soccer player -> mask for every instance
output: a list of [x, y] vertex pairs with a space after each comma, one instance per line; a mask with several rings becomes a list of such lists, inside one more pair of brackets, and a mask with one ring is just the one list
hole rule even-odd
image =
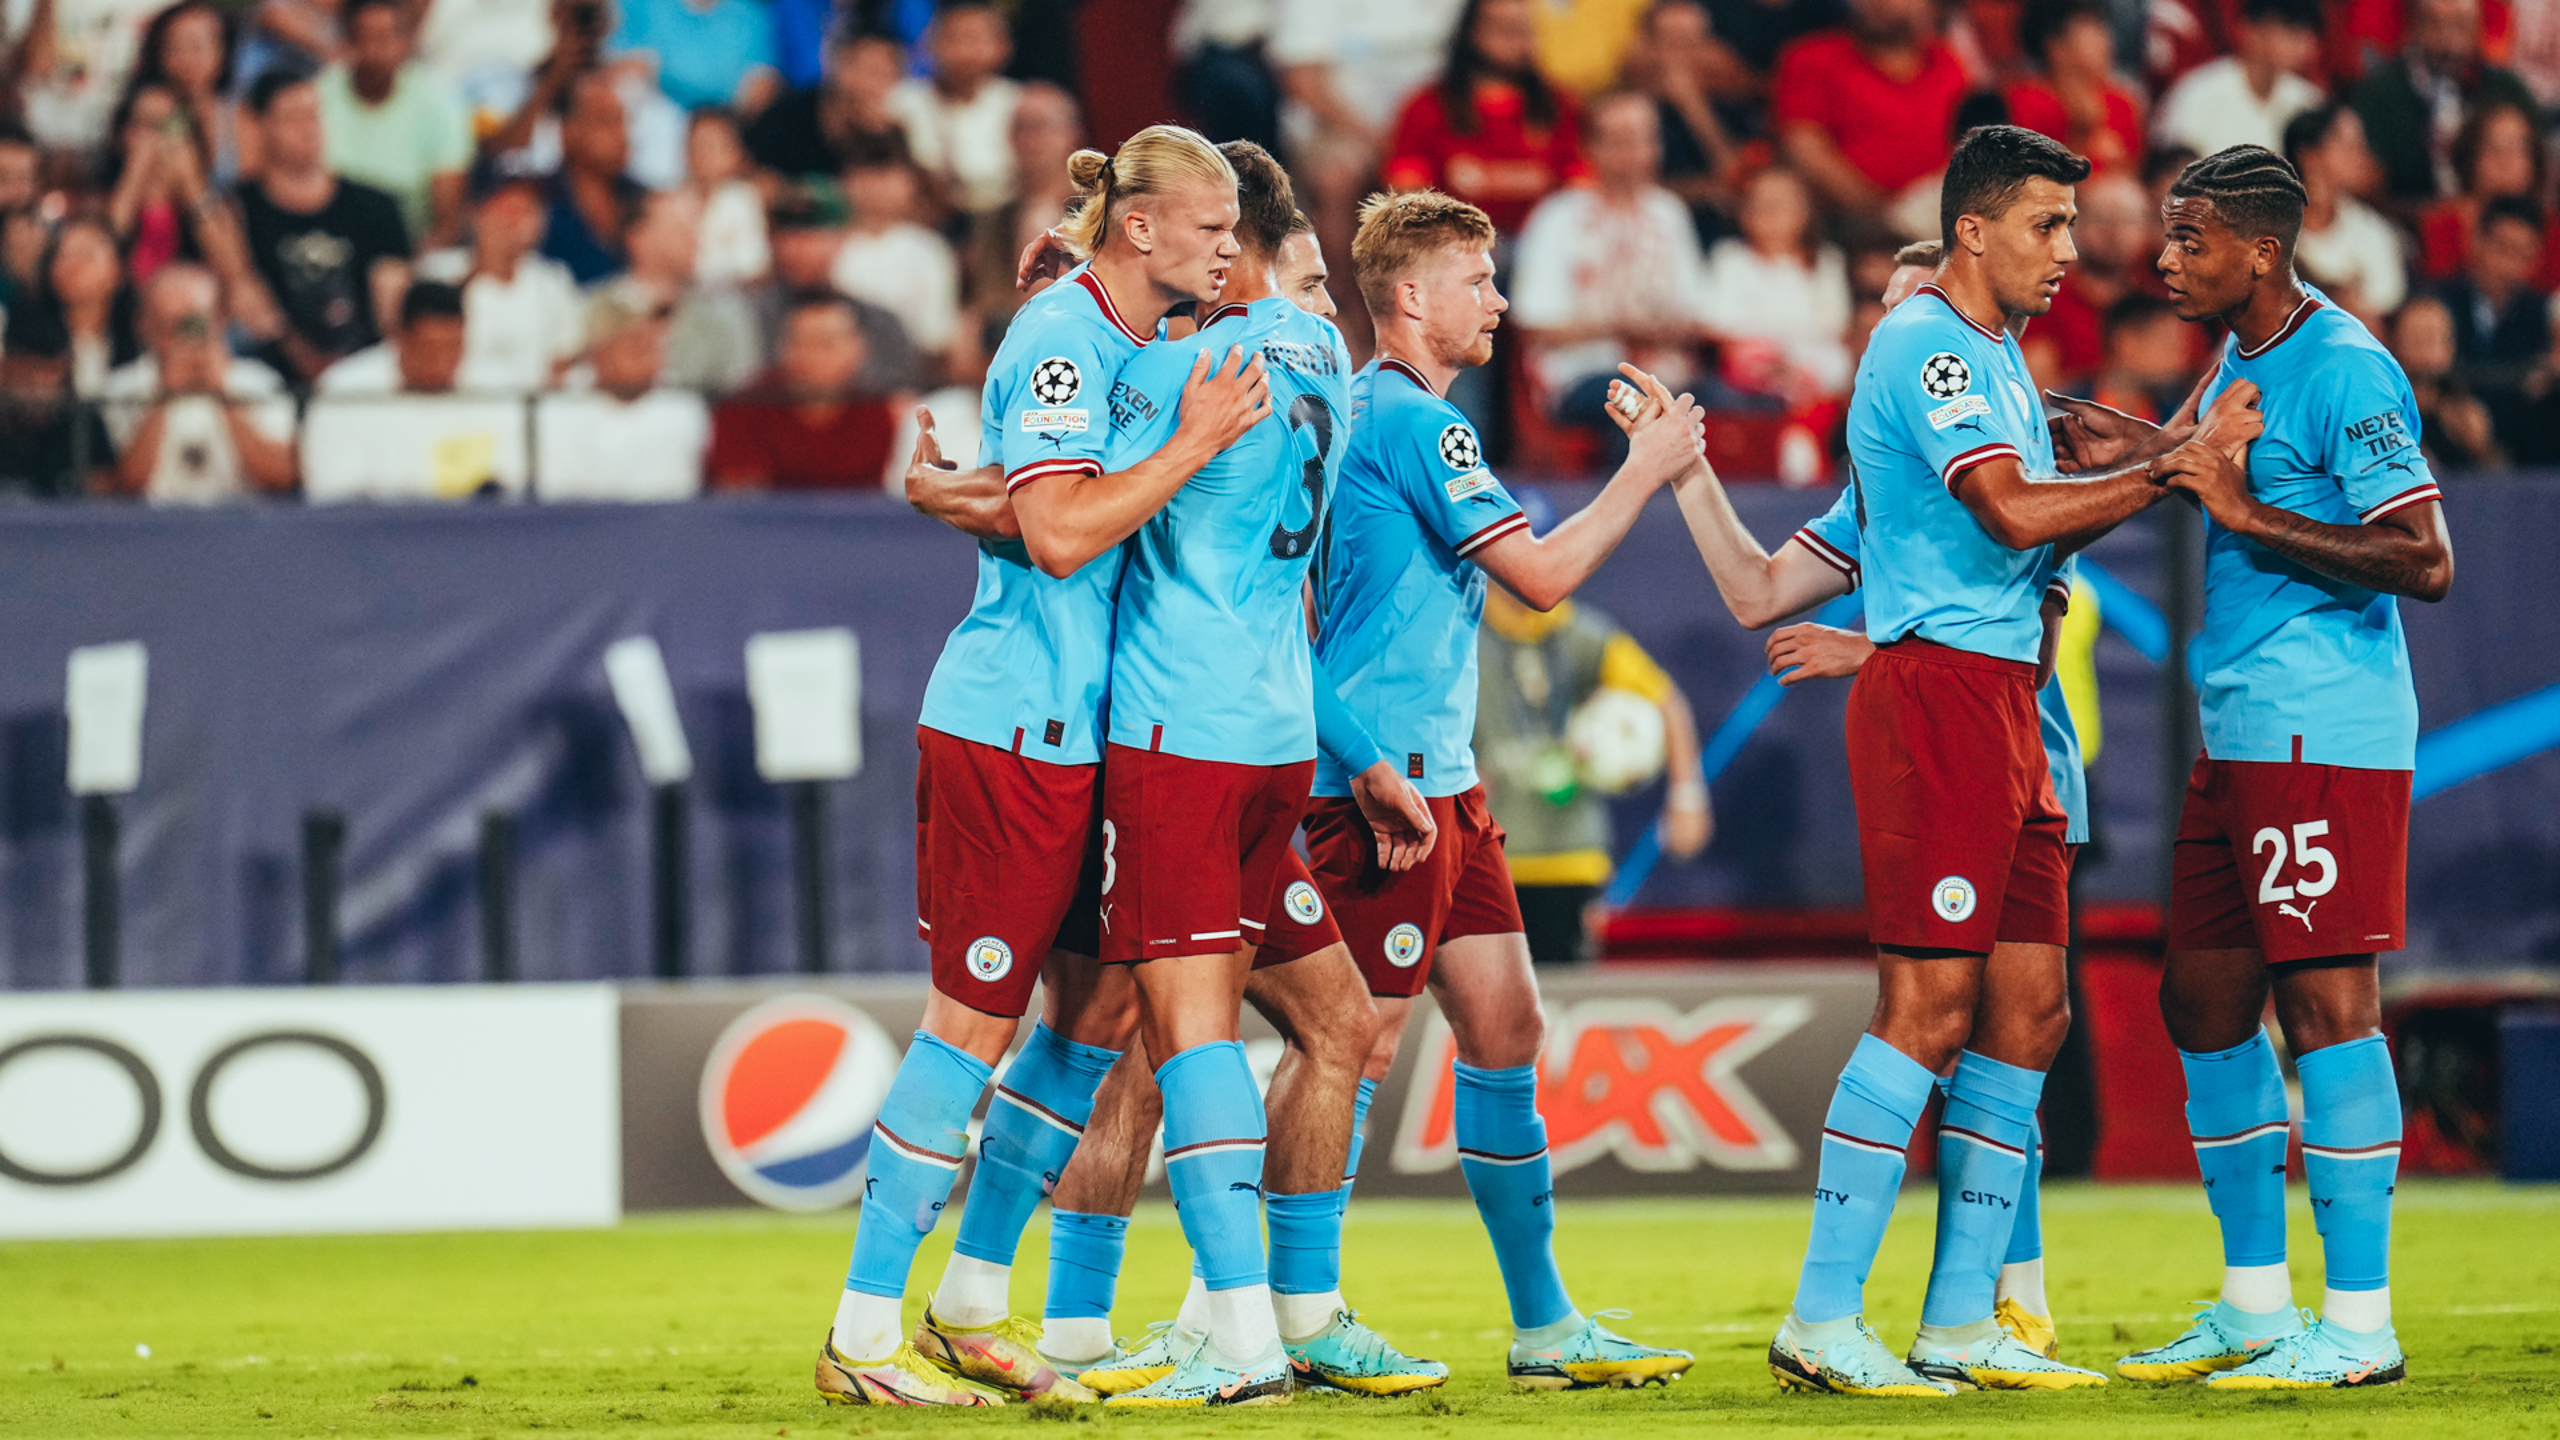
[[[1278, 1028], [1286, 1043], [1267, 1096], [1270, 1128], [1264, 1174], [1274, 1318], [1297, 1383], [1373, 1395], [1407, 1393], [1446, 1383], [1446, 1365], [1404, 1355], [1359, 1321], [1339, 1293], [1343, 1177], [1356, 1168], [1357, 1126], [1375, 1086], [1361, 1074], [1377, 1025], [1363, 981], [1312, 878], [1293, 850], [1283, 856], [1280, 884], [1256, 947], [1244, 997]], [[1131, 1047], [1105, 1081], [1082, 1140], [1052, 1194], [1050, 1279], [1041, 1349], [1045, 1358], [1107, 1396], [1164, 1378], [1206, 1335], [1210, 1296], [1198, 1264], [1180, 1313], [1132, 1350], [1122, 1351], [1108, 1329], [1128, 1224], [1142, 1184], [1162, 1105], [1142, 1047]], [[1288, 204], [1288, 179], [1257, 145], [1234, 141], [1221, 147], [1239, 173], [1241, 253], [1219, 311], [1276, 293], [1319, 319], [1333, 315], [1321, 250], [1305, 218], [1293, 215], [1275, 256], [1268, 253], [1257, 209], [1277, 224]], [[1328, 676], [1314, 675], [1318, 746], [1348, 775], [1386, 845], [1379, 862], [1390, 870], [1408, 869], [1430, 846], [1430, 815], [1407, 781], [1340, 704]], [[1296, 463], [1286, 463], [1279, 483], [1300, 484]]]
[[1477, 633], [1488, 572], [1534, 608], [1550, 608], [1575, 590], [1619, 543], [1653, 492], [1700, 456], [1700, 412], [1642, 376], [1648, 401], [1624, 464], [1587, 508], [1540, 538], [1485, 461], [1474, 429], [1442, 395], [1459, 371], [1486, 363], [1505, 303], [1494, 284], [1493, 227], [1481, 210], [1433, 191], [1374, 196], [1363, 205], [1353, 253], [1359, 285], [1377, 329], [1378, 356], [1354, 381], [1351, 438], [1332, 515], [1333, 542], [1319, 576], [1319, 656], [1354, 714], [1430, 801], [1438, 838], [1427, 860], [1399, 874], [1377, 864], [1373, 835], [1338, 767], [1320, 764], [1306, 830], [1314, 872], [1376, 1000], [1381, 1025], [1368, 1076], [1383, 1079], [1418, 994], [1428, 983], [1457, 1040], [1455, 1122], [1462, 1169], [1498, 1256], [1515, 1326], [1507, 1367], [1516, 1387], [1559, 1388], [1668, 1382], [1691, 1366], [1689, 1352], [1643, 1346], [1600, 1327], [1570, 1300], [1552, 1254], [1553, 1206], [1544, 1128], [1536, 1108], [1536, 1065], [1545, 1032], [1520, 916], [1470, 751], [1477, 691]]
[[[1350, 414], [1351, 360], [1336, 329], [1281, 297], [1269, 268], [1291, 227], [1295, 205], [1278, 163], [1257, 150], [1241, 232], [1260, 283], [1251, 303], [1220, 303], [1195, 335], [1138, 356], [1111, 391], [1112, 456], [1152, 454], [1181, 421], [1181, 392], [1195, 358], [1240, 346], [1264, 364], [1272, 386], [1269, 414], [1169, 497], [1132, 540], [1120, 590], [1112, 655], [1103, 805], [1102, 960], [1135, 968], [1142, 1040], [1162, 1096], [1167, 1178], [1208, 1295], [1206, 1335], [1162, 1378], [1109, 1397], [1113, 1407], [1283, 1404], [1293, 1391], [1292, 1368], [1276, 1326], [1261, 1227], [1265, 1112], [1238, 1034], [1238, 1007], [1305, 803], [1319, 739], [1303, 595], [1342, 458]], [[1331, 1183], [1316, 1198], [1330, 1208]]]
[[[2266, 149], [2242, 145], [2190, 164], [2168, 191], [2161, 269], [2183, 319], [2222, 321], [2232, 332], [2209, 388], [2261, 388], [2267, 428], [2246, 459], [2204, 453], [2169, 478], [2208, 514], [2200, 703], [2203, 738], [2176, 835], [2162, 1010], [2187, 1078], [2189, 1127], [2224, 1243], [2222, 1296], [2171, 1344], [2125, 1357], [2118, 1373], [2143, 1381], [2203, 1378], [2213, 1390], [2397, 1384], [2406, 1367], [2389, 1315], [2388, 1245], [2401, 1123], [2398, 1093], [2380, 1022], [2376, 953], [2402, 944], [2407, 829], [2418, 715], [2396, 596], [2440, 601], [2453, 582], [2453, 557], [2410, 386], [2399, 365], [2355, 318], [2302, 285], [2293, 262], [2306, 196], [2294, 167]], [[2271, 994], [2302, 1085], [2304, 1163], [2326, 1267], [2321, 1316], [2307, 1328], [2296, 1318], [2286, 1264], [2287, 1097], [2261, 1018]], [[2139, 422], [2087, 412], [2091, 463], [2144, 434]]]
[[[2059, 478], [2041, 408], [2009, 324], [2047, 311], [2075, 252], [2068, 232], [2087, 162], [2049, 139], [2014, 126], [1973, 130], [1953, 155], [1941, 194], [1942, 269], [1880, 323], [1860, 364], [1849, 424], [1868, 633], [1878, 650], [1858, 668], [1846, 716], [1869, 927], [1879, 955], [1879, 1006], [1844, 1072], [1826, 1118], [1812, 1231], [1795, 1301], [1767, 1356], [1782, 1386], [1856, 1395], [1943, 1399], [1957, 1385], [2034, 1389], [2103, 1383], [2103, 1376], [2056, 1364], [2010, 1337], [1995, 1320], [1995, 1271], [2006, 1250], [2044, 1073], [2066, 1030], [2066, 819], [2053, 788], [2035, 714], [2042, 597], [2057, 573], [2055, 541], [2071, 549], [2158, 500], [2154, 458], [2124, 469]], [[1902, 1180], [1905, 1146], [1938, 1076], [1953, 1067], [1944, 1127], [1956, 1141], [1941, 1187], [1994, 1198], [1943, 1216], [1921, 1328], [1906, 1362], [1889, 1351], [1863, 1319], [1863, 1288]], [[2241, 394], [2221, 405], [2190, 444], [2246, 440], [2256, 423]]]
[[[1756, 630], [1850, 592], [1859, 585], [1859, 544], [1854, 489], [1845, 487], [1834, 505], [1796, 531], [1775, 556], [1766, 553], [1741, 522], [1712, 468], [1701, 464], [1672, 483], [1680, 509], [1721, 596], [1739, 623]], [[1993, 1318], [2026, 1348], [2049, 1359], [2058, 1358], [2058, 1342], [2045, 1287], [2040, 1217], [2040, 1185], [2043, 1149], [2040, 1123], [2031, 1118], [2026, 1160], [2007, 1246], [1996, 1269]], [[2053, 784], [2068, 821], [2064, 838], [2069, 861], [2088, 840], [2087, 787], [2077, 732], [2050, 663], [2070, 597], [2070, 561], [2043, 596], [2045, 679], [2037, 691], [2040, 732]], [[1865, 633], [1807, 622], [1776, 630], [1767, 644], [1769, 669], [1782, 685], [1854, 675], [1877, 648]], [[1923, 241], [1904, 247], [1882, 298], [1889, 312], [1934, 277], [1944, 253], [1938, 241]], [[1939, 1140], [1940, 1175], [1960, 1174], [1969, 1140], [1942, 1133]], [[1961, 1189], [1942, 1185], [1939, 1204], [1943, 1217]]]
[[[1134, 135], [1113, 158], [1080, 151], [1071, 164], [1088, 201], [1078, 219], [1095, 260], [1023, 308], [993, 363], [983, 404], [985, 451], [1003, 462], [1019, 539], [981, 543], [973, 608], [948, 641], [929, 684], [919, 725], [918, 828], [919, 930], [932, 949], [933, 994], [874, 1125], [866, 1192], [845, 1291], [817, 1365], [816, 1386], [830, 1403], [999, 1404], [998, 1388], [1030, 1398], [1091, 1399], [1093, 1395], [1037, 1359], [1035, 1329], [1005, 1313], [1010, 1260], [1022, 1225], [1066, 1155], [1125, 1036], [1128, 981], [1093, 966], [1097, 937], [1079, 925], [1109, 858], [1091, 856], [1118, 546], [1162, 501], [1269, 410], [1266, 381], [1240, 352], [1215, 374], [1205, 353], [1183, 386], [1183, 422], [1151, 453], [1104, 458], [1112, 382], [1169, 308], [1214, 299], [1235, 256], [1235, 175], [1207, 141], [1172, 126]], [[1018, 1031], [1034, 981], [1046, 975], [1050, 1009], [999, 1086], [952, 1268], [913, 1345], [900, 1339], [902, 1299], [915, 1250], [935, 1222], [966, 1154], [969, 1118]]]

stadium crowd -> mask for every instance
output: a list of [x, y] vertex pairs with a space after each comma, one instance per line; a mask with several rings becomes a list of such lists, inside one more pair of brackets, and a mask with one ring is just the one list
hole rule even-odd
[[[30, 0], [0, 45], [0, 488], [38, 497], [117, 493], [182, 504], [295, 491], [316, 500], [514, 494], [570, 499], [673, 499], [711, 489], [896, 488], [914, 400], [931, 395], [944, 437], [973, 435], [977, 385], [1016, 305], [1015, 256], [1066, 210], [1066, 156], [1086, 137], [1069, 5], [870, 0]], [[2187, 160], [2237, 142], [2270, 144], [2296, 161], [2312, 194], [2302, 270], [2389, 343], [2418, 388], [2430, 454], [2449, 469], [2551, 463], [2560, 453], [2552, 332], [2560, 253], [2548, 107], [2560, 98], [2560, 5], [2509, 0], [1414, 0], [1183, 0], [1162, 56], [1190, 118], [1215, 139], [1253, 138], [1286, 158], [1329, 254], [1346, 258], [1354, 205], [1373, 188], [1439, 187], [1493, 216], [1510, 311], [1500, 360], [1453, 395], [1517, 469], [1580, 472], [1624, 443], [1600, 410], [1616, 364], [1631, 360], [1698, 394], [1722, 420], [1727, 469], [1820, 479], [1896, 246], [1935, 232], [1939, 174], [1964, 128], [2008, 118], [2091, 156], [2071, 281], [2024, 343], [2038, 382], [2149, 417], [2174, 409], [2204, 358], [2204, 337], [2176, 321], [2154, 270], [2161, 193]], [[1338, 279], [1346, 333], [1365, 352], [1367, 315]], [[1080, 83], [1097, 94], [1126, 78], [1087, 62]]]

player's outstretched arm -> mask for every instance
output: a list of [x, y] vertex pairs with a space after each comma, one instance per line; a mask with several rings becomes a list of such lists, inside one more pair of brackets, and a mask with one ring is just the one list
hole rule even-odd
[[2193, 453], [2183, 450], [2161, 462], [2166, 484], [2196, 498], [2221, 527], [2329, 577], [2370, 590], [2435, 602], [2448, 595], [2454, 574], [2453, 554], [2440, 503], [2428, 500], [2359, 524], [2333, 524], [2259, 501], [2248, 491], [2245, 468], [2227, 451], [2210, 450]]
[[1012, 539], [1020, 534], [1000, 466], [990, 465], [967, 471], [959, 470], [940, 452], [930, 409], [917, 407], [918, 439], [904, 481], [904, 495], [914, 509], [977, 538]]
[[2263, 418], [2254, 405], [2259, 390], [2248, 381], [2237, 381], [2219, 396], [2190, 439], [2168, 455], [2093, 476], [2029, 477], [2014, 455], [2004, 455], [1960, 472], [1950, 482], [1957, 496], [1992, 538], [2007, 547], [2023, 550], [2060, 542], [2073, 547], [2083, 545], [2164, 497], [2160, 480], [2175, 459], [2212, 451], [2242, 451], [2263, 430]]
[[1765, 647], [1769, 673], [1783, 686], [1792, 686], [1807, 680], [1853, 676], [1875, 650], [1874, 643], [1865, 633], [1809, 622], [1780, 628], [1771, 635]]
[[1797, 543], [1783, 544], [1777, 555], [1768, 554], [1743, 524], [1711, 466], [1703, 459], [1672, 483], [1675, 500], [1704, 564], [1731, 614], [1744, 628], [1757, 630], [1848, 592], [1850, 578]]
[[1549, 610], [1573, 593], [1621, 542], [1656, 489], [1702, 460], [1703, 412], [1687, 393], [1674, 397], [1657, 379], [1630, 365], [1620, 370], [1638, 383], [1646, 398], [1644, 409], [1629, 430], [1629, 457], [1591, 503], [1543, 536], [1533, 536], [1524, 528], [1484, 546], [1471, 557], [1526, 604], [1540, 611]]
[[1226, 365], [1203, 352], [1181, 394], [1178, 426], [1172, 438], [1152, 455], [1125, 470], [1106, 474], [1055, 474], [1020, 487], [1011, 497], [1023, 540], [1034, 564], [1052, 577], [1065, 578], [1127, 538], [1154, 516], [1192, 476], [1270, 412], [1268, 379], [1258, 356], [1249, 358], [1241, 347], [1231, 347]]

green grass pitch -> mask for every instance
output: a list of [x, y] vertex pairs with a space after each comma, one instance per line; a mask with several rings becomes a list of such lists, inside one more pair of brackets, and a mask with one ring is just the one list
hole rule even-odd
[[[603, 1232], [0, 1245], [0, 1436], [831, 1436], [1058, 1424], [1026, 1410], [970, 1414], [824, 1409], [810, 1389], [811, 1362], [841, 1279], [851, 1217], [792, 1218], [746, 1213], [643, 1219]], [[1395, 1402], [1303, 1394], [1287, 1409], [1181, 1415], [1078, 1411], [1066, 1422], [1139, 1435], [1294, 1435], [1316, 1440], [1455, 1434], [1699, 1436], [1758, 1430], [1869, 1435], [2049, 1434], [2386, 1437], [2552, 1436], [2560, 1424], [2560, 1191], [2423, 1181], [2402, 1187], [2395, 1252], [2399, 1324], [2414, 1378], [2391, 1391], [2224, 1396], [2119, 1382], [2098, 1393], [1960, 1396], [1944, 1402], [1865, 1402], [1777, 1393], [1761, 1359], [1790, 1291], [1807, 1221], [1801, 1201], [1565, 1203], [1558, 1247], [1579, 1304], [1630, 1309], [1629, 1334], [1696, 1349], [1700, 1364], [1668, 1390], [1515, 1396], [1502, 1387], [1503, 1305], [1487, 1242], [1463, 1204], [1368, 1202], [1354, 1207], [1346, 1245], [1347, 1290], [1378, 1328], [1411, 1350], [1450, 1361], [1456, 1376], [1443, 1393]], [[2048, 1193], [2048, 1261], [2066, 1358], [2104, 1368], [2126, 1349], [2167, 1340], [2219, 1278], [2211, 1219], [2194, 1189], [2061, 1186]], [[1915, 1321], [1931, 1235], [1928, 1191], [1906, 1193], [1869, 1295], [1888, 1343], [1903, 1343]], [[1134, 1225], [1121, 1328], [1168, 1314], [1188, 1276], [1172, 1212], [1156, 1206]], [[2293, 1214], [2298, 1299], [2318, 1298], [2317, 1244], [2300, 1189]], [[1018, 1266], [1017, 1303], [1036, 1311], [1045, 1223], [1036, 1220]], [[946, 1252], [930, 1245], [916, 1274], [933, 1279]]]

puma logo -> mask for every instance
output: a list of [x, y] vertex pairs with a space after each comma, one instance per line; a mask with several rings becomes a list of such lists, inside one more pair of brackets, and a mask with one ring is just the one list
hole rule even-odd
[[2279, 913], [2302, 921], [2307, 931], [2312, 930], [2313, 926], [2310, 911], [2318, 902], [2314, 900], [2306, 903], [2302, 908], [2298, 909], [2289, 902], [2279, 902], [2278, 907]]

